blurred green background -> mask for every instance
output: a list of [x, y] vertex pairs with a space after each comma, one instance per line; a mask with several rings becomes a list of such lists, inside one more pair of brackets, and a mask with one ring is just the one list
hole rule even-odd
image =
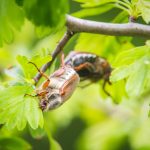
[[[34, 130], [28, 125], [22, 132], [16, 129], [9, 130], [3, 125], [0, 130], [0, 150], [13, 150], [28, 149], [39, 150], [43, 149], [58, 150], [62, 148], [64, 150], [150, 150], [150, 120], [148, 116], [149, 112], [150, 92], [149, 85], [143, 87], [137, 95], [132, 95], [132, 90], [136, 89], [136, 83], [138, 84], [138, 76], [135, 84], [132, 89], [128, 90], [125, 89], [126, 79], [123, 79], [110, 85], [107, 85], [106, 88], [111, 94], [113, 98], [107, 96], [102, 89], [103, 80], [84, 88], [78, 87], [71, 98], [63, 105], [58, 109], [44, 113], [44, 128], [39, 128]], [[26, 11], [26, 17], [19, 30], [14, 28], [12, 24], [10, 25], [9, 18], [5, 16], [7, 23], [6, 30], [0, 27], [1, 28], [0, 33], [1, 33], [0, 42], [3, 37], [4, 41], [1, 43], [0, 52], [0, 83], [4, 83], [13, 79], [8, 76], [6, 69], [17, 65], [16, 57], [19, 55], [23, 55], [29, 58], [35, 55], [46, 56], [53, 51], [66, 30], [64, 26], [64, 21], [61, 17], [56, 18], [58, 14], [54, 14], [53, 11], [58, 12], [56, 8], [61, 6], [65, 11], [74, 16], [91, 20], [106, 22], [120, 23], [124, 23], [128, 22], [129, 14], [119, 8], [115, 7], [112, 0], [79, 0], [59, 1], [59, 2], [51, 0], [51, 6], [50, 10], [54, 9], [49, 15], [42, 17], [37, 12], [49, 11], [46, 7], [48, 0], [39, 1], [35, 7], [34, 5], [34, 1], [20, 0], [22, 1], [16, 0], [15, 3], [16, 7], [20, 7], [25, 3], [24, 7]], [[65, 47], [64, 50], [65, 54], [72, 50], [81, 51], [92, 52], [105, 58], [109, 61], [113, 68], [120, 65], [119, 61], [115, 61], [118, 55], [122, 52], [145, 45], [147, 38], [133, 37], [119, 37], [85, 33], [81, 33], [74, 36]], [[0, 3], [0, 9], [5, 15], [8, 10], [2, 10], [14, 0], [7, 0], [7, 5], [6, 6], [3, 0]], [[54, 63], [54, 64], [47, 72], [48, 74], [58, 67], [59, 61], [59, 57]], [[137, 22], [145, 24], [145, 22], [142, 17], [137, 18]], [[5, 22], [0, 14], [0, 25], [3, 27], [2, 23]], [[15, 7], [10, 6], [8, 17]], [[150, 79], [142, 82], [141, 84], [150, 83]], [[33, 9], [29, 11], [31, 2], [33, 2]], [[11, 27], [13, 31], [7, 30]], [[54, 27], [59, 23], [59, 27]], [[42, 79], [38, 85], [38, 87], [40, 84], [43, 80]], [[48, 19], [52, 17], [52, 21]], [[52, 27], [48, 27], [50, 23]], [[79, 83], [82, 85], [87, 83]], [[147, 0], [147, 4], [150, 2]], [[18, 21], [15, 25], [17, 26]], [[2, 34], [7, 36], [2, 36]]]

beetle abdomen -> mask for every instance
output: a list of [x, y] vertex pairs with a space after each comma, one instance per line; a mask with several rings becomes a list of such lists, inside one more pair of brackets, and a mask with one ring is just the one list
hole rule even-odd
[[93, 63], [94, 63], [97, 57], [95, 54], [87, 53], [73, 52], [72, 52], [66, 57], [65, 62], [65, 64], [70, 65], [73, 67], [79, 66], [80, 65], [86, 62]]
[[109, 64], [106, 59], [103, 58], [98, 56], [95, 54], [84, 52], [72, 52], [66, 57], [65, 62], [65, 64], [68, 65], [72, 66], [77, 72], [81, 78], [89, 79], [93, 81], [96, 81], [102, 78], [104, 78], [104, 80], [108, 80], [111, 70], [111, 68]]

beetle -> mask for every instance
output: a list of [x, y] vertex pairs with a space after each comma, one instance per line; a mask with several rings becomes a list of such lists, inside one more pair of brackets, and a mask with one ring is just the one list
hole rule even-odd
[[41, 74], [43, 76], [46, 78], [46, 82], [45, 80], [36, 90], [37, 95], [40, 101], [39, 105], [43, 112], [44, 111], [51, 110], [56, 108], [62, 105], [65, 101], [69, 99], [75, 90], [78, 84], [80, 79], [77, 73], [76, 72], [70, 65], [64, 64], [64, 55], [62, 55], [61, 63], [61, 67], [52, 74], [49, 76], [48, 76], [41, 71], [37, 67], [34, 63], [30, 62], [29, 63], [33, 64]]
[[105, 87], [106, 83], [111, 84], [110, 80], [109, 79], [112, 69], [110, 65], [106, 59], [96, 55], [96, 54], [91, 53], [87, 52], [77, 52], [73, 51], [69, 53], [65, 60], [65, 64], [68, 65], [72, 66], [77, 72], [79, 75], [82, 81], [87, 79], [91, 81], [92, 82], [96, 82], [101, 79], [103, 79], [104, 80], [103, 87], [104, 92], [109, 96], [111, 95], [105, 90]]

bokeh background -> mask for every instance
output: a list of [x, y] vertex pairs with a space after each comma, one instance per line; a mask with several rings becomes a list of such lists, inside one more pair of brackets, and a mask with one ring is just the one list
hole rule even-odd
[[[3, 136], [15, 138], [17, 137], [26, 141], [30, 145], [29, 147], [23, 146], [27, 149], [32, 149], [37, 150], [46, 149], [57, 150], [60, 145], [63, 150], [150, 150], [150, 120], [148, 116], [149, 112], [149, 101], [150, 97], [149, 90], [145, 93], [137, 97], [131, 97], [126, 93], [125, 88], [126, 80], [122, 80], [111, 85], [107, 85], [106, 88], [111, 94], [113, 98], [107, 96], [102, 89], [103, 80], [83, 88], [78, 87], [71, 98], [63, 105], [58, 109], [44, 113], [45, 127], [44, 129], [39, 128], [33, 131], [29, 125], [22, 131], [18, 131], [17, 129], [9, 130], [2, 126], [0, 132], [0, 137]], [[30, 58], [31, 57], [38, 54], [42, 56], [46, 56], [53, 51], [66, 30], [66, 27], [62, 27], [58, 30], [48, 29], [35, 28], [35, 26], [29, 19], [25, 19], [24, 23], [21, 28], [20, 31], [14, 30], [14, 35], [13, 39], [3, 44], [0, 50], [0, 82], [2, 83], [6, 81], [12, 80], [12, 78], [8, 77], [6, 69], [19, 65], [16, 59], [17, 55], [23, 55]], [[65, 47], [64, 50], [65, 54], [72, 50], [91, 52], [106, 58], [114, 68], [114, 61], [117, 55], [123, 51], [131, 49], [136, 47], [145, 45], [146, 38], [134, 37], [119, 37], [85, 33], [81, 33], [74, 36]], [[91, 20], [106, 22], [123, 23], [128, 22], [128, 14], [113, 5], [99, 5], [100, 0], [99, 1], [93, 0], [79, 0], [77, 1], [69, 0], [68, 5], [69, 3], [69, 11], [68, 13], [74, 16]], [[51, 68], [47, 70], [47, 74], [49, 74], [59, 67], [59, 56]], [[0, 147], [1, 150], [10, 149], [8, 150], [17, 149], [17, 145], [16, 147], [5, 148], [4, 143]], [[137, 20], [138, 23], [146, 24], [140, 16]], [[81, 87], [89, 81], [87, 81], [80, 83]], [[42, 79], [37, 86], [39, 86], [44, 79]], [[38, 5], [39, 8], [43, 6]]]

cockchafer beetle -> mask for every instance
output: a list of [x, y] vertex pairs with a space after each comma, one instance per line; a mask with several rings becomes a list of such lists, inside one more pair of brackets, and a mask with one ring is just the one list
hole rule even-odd
[[75, 90], [78, 84], [80, 79], [78, 75], [74, 69], [68, 64], [64, 64], [64, 55], [62, 55], [61, 63], [61, 67], [52, 74], [53, 75], [48, 76], [39, 70], [35, 64], [31, 62], [28, 62], [34, 65], [41, 74], [43, 76], [47, 79], [46, 81], [42, 83], [42, 85], [38, 88], [36, 90], [37, 95], [40, 101], [40, 108], [44, 111], [51, 110], [56, 108], [62, 105], [65, 101], [69, 99]]
[[81, 81], [88, 79], [89, 80], [92, 82], [95, 82], [101, 79], [105, 80], [104, 81], [103, 86], [104, 93], [105, 92], [109, 97], [110, 95], [105, 89], [106, 82], [107, 83], [111, 84], [109, 77], [111, 73], [112, 69], [110, 65], [106, 59], [96, 55], [96, 54], [85, 52], [77, 52], [73, 51], [69, 53], [65, 60], [65, 64], [68, 65], [72, 66], [76, 71], [79, 75], [81, 79]]

